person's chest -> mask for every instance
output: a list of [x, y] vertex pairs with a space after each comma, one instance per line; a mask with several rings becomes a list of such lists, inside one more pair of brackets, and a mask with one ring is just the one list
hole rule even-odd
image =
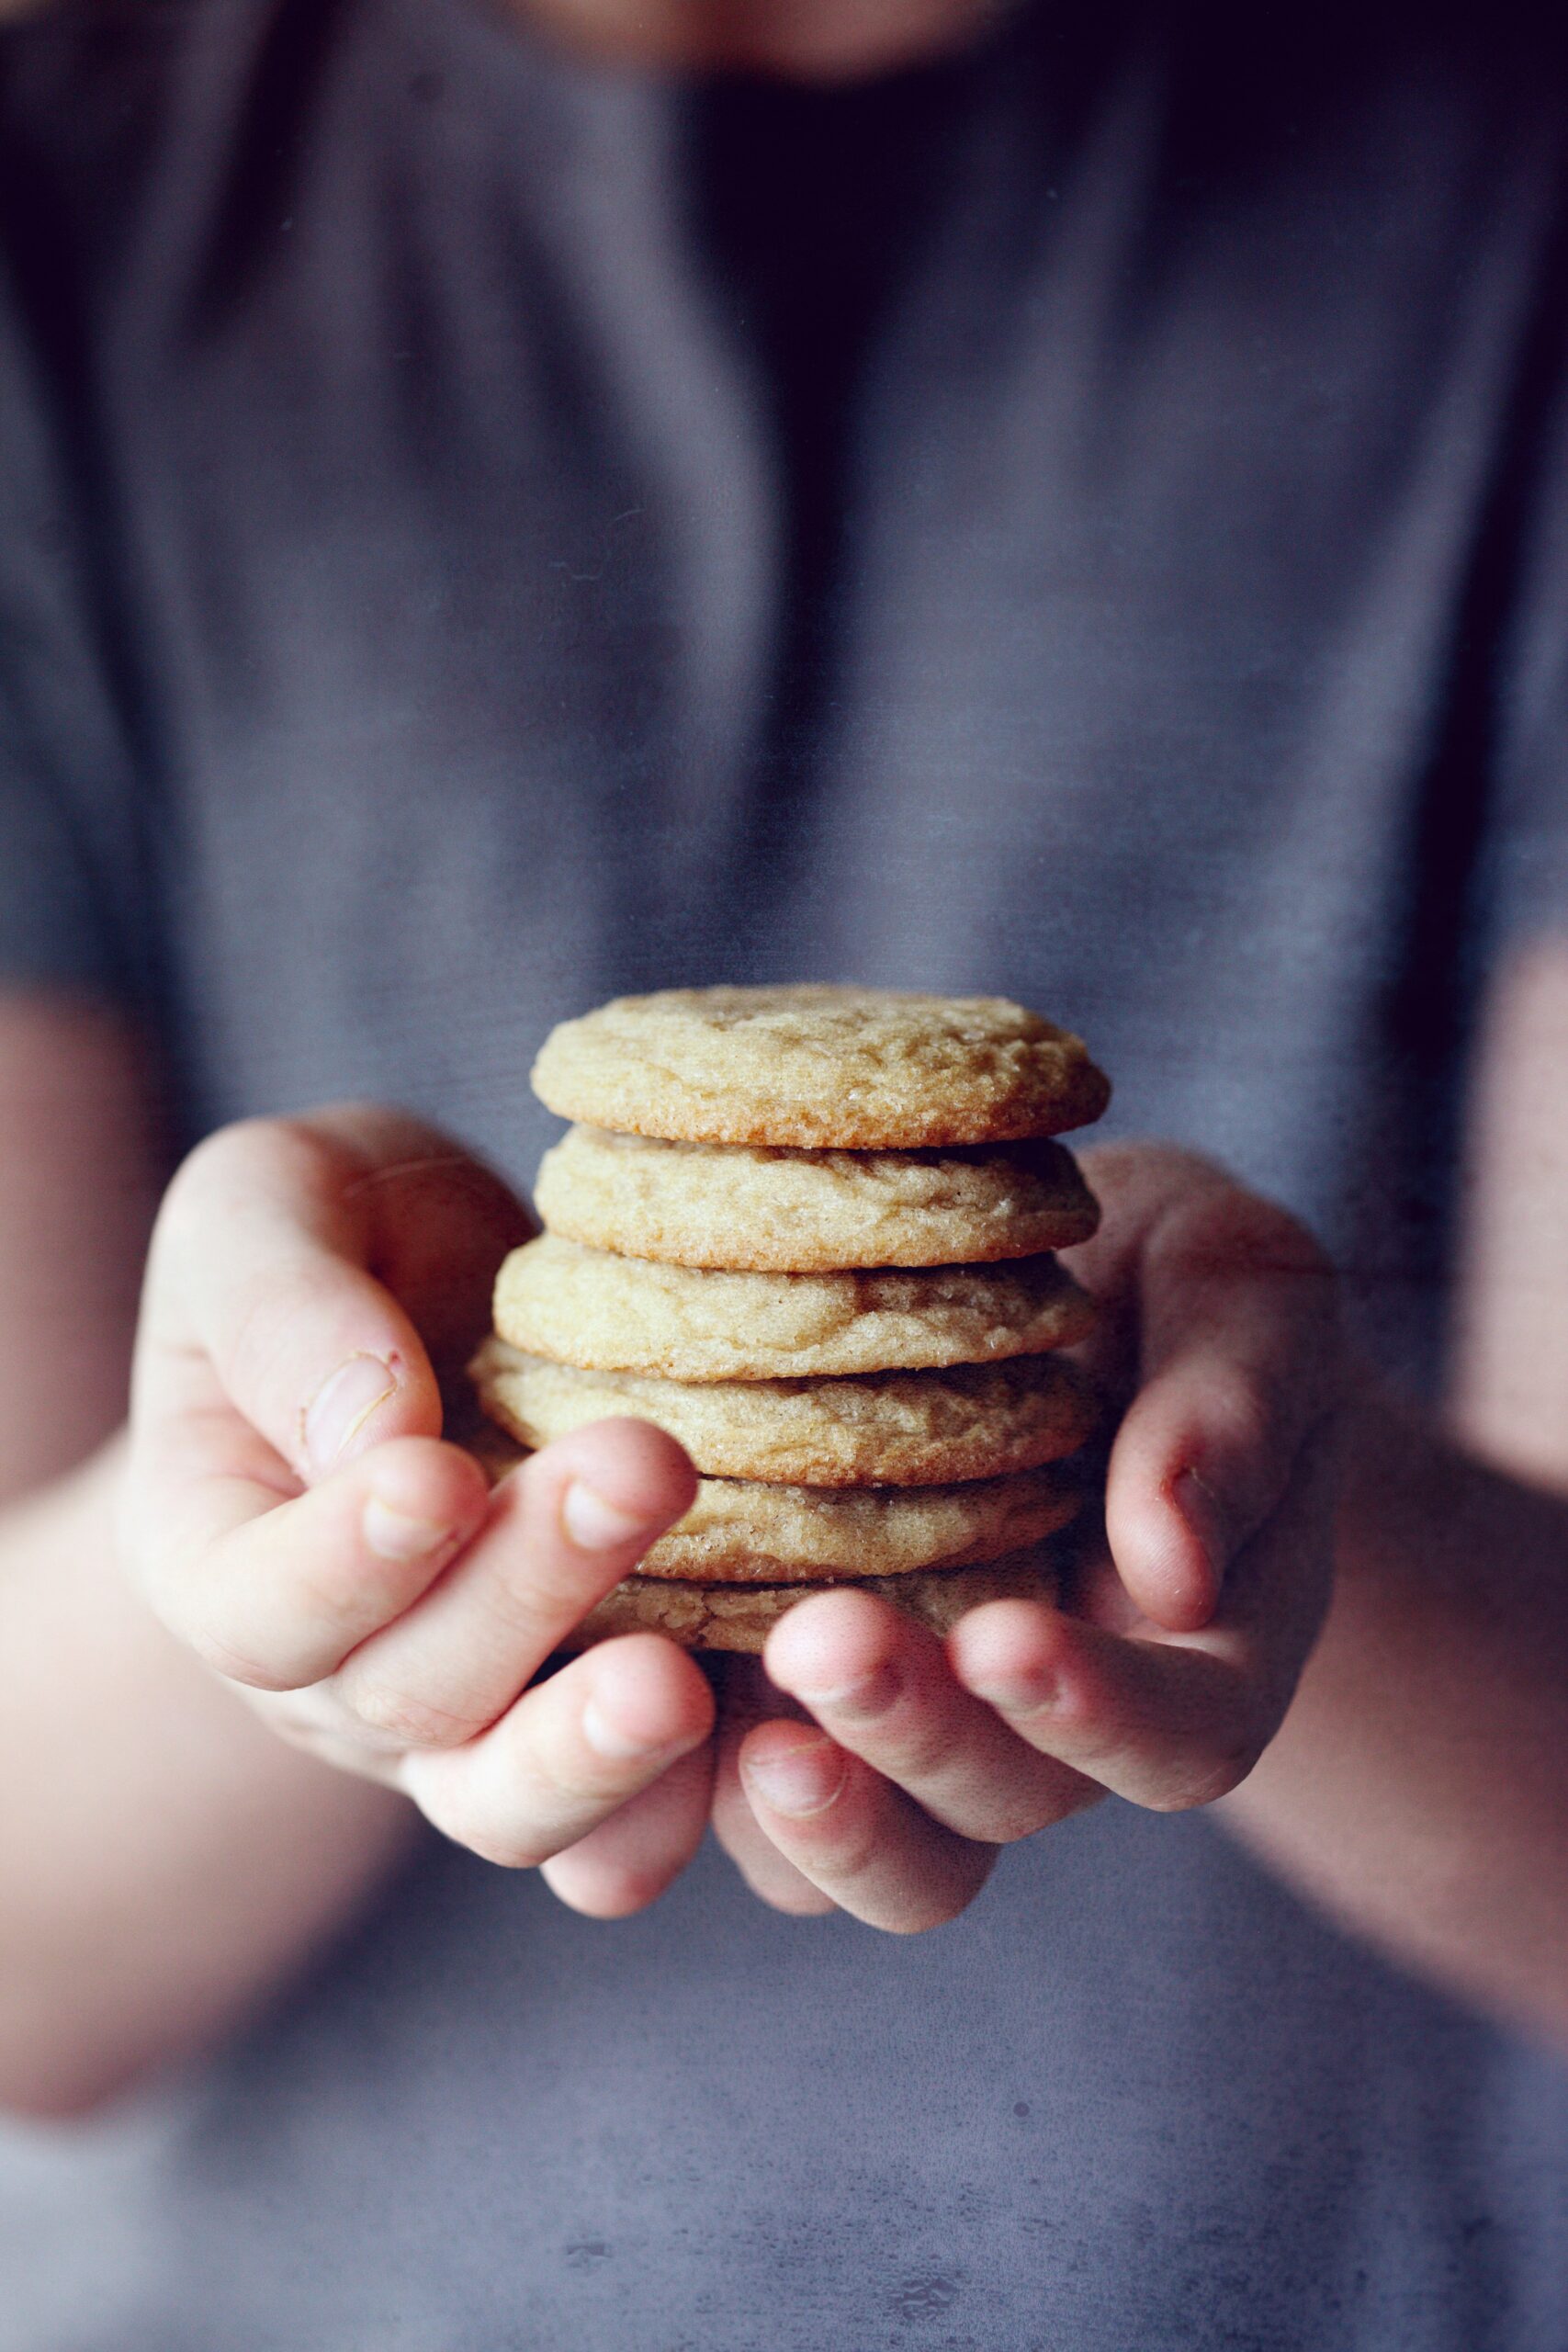
[[[1409, 107], [1378, 89], [1304, 115], [1276, 155], [1266, 126], [1231, 138], [1173, 63], [1101, 57], [1054, 85], [1028, 43], [957, 80], [924, 206], [841, 406], [841, 438], [813, 473], [780, 437], [745, 289], [718, 283], [688, 185], [690, 115], [666, 94], [528, 57], [469, 23], [434, 76], [351, 55], [311, 81], [288, 158], [228, 189], [229, 212], [186, 201], [114, 349], [113, 427], [135, 661], [146, 683], [188, 1097], [197, 1122], [335, 1092], [395, 1092], [463, 1126], [522, 1174], [539, 1139], [521, 1076], [547, 1022], [616, 987], [818, 976], [1010, 991], [1083, 1027], [1118, 1080], [1121, 1124], [1193, 1137], [1328, 1219], [1391, 1086], [1389, 1014], [1422, 916], [1420, 873], [1472, 833], [1483, 778], [1452, 755], [1456, 709], [1490, 657], [1471, 612], [1546, 220], [1539, 155], [1450, 88]], [[795, 501], [834, 499], [831, 546], [803, 571]], [[1437, 989], [1425, 1016], [1434, 1056], [1450, 1047], [1459, 1010]], [[818, 208], [825, 303], [836, 265]]]

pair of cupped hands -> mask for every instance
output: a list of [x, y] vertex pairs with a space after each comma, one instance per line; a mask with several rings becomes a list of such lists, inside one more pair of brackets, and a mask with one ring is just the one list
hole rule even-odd
[[443, 1437], [442, 1391], [489, 1324], [489, 1287], [500, 1257], [532, 1229], [518, 1200], [455, 1143], [401, 1114], [357, 1105], [226, 1128], [195, 1151], [171, 1184], [153, 1238], [138, 1344], [120, 1533], [128, 1570], [165, 1624], [288, 1739], [340, 1768], [400, 1788], [441, 1831], [498, 1864], [536, 1867], [566, 1904], [607, 1917], [650, 1903], [692, 1859], [708, 1822], [754, 1892], [786, 1912], [842, 1910], [886, 1930], [917, 1931], [953, 1917], [978, 1893], [999, 1849], [1111, 1793], [1160, 1811], [1202, 1805], [1237, 1785], [1281, 1722], [1326, 1607], [1340, 1347], [1330, 1270], [1302, 1227], [1203, 1160], [1163, 1146], [1104, 1147], [1083, 1157], [1104, 1213], [1100, 1235], [1065, 1258], [1102, 1310], [1084, 1360], [1112, 1408], [1103, 1542], [1078, 1562], [1063, 1608], [1002, 1600], [972, 1610], [945, 1641], [852, 1588], [806, 1599], [773, 1629], [762, 1659], [696, 1660], [650, 1632], [600, 1644], [537, 1679], [580, 1621], [692, 1501], [695, 1474], [676, 1442], [642, 1421], [604, 1420], [548, 1444], [491, 1492], [473, 1458]]

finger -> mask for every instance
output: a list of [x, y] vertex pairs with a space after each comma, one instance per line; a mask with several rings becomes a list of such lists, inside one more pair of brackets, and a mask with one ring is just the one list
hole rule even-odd
[[330, 1675], [356, 1646], [417, 1600], [483, 1522], [491, 1504], [483, 1475], [469, 1456], [432, 1438], [395, 1439], [302, 1495], [282, 1499], [274, 1479], [216, 1475], [168, 1491], [157, 1515], [130, 1505], [128, 1563], [154, 1611], [216, 1671], [251, 1687], [276, 1691], [303, 1689]]
[[[1108, 1556], [1077, 1589], [1068, 1627], [1087, 1623], [1105, 1636], [1124, 1637], [1107, 1655], [1165, 1653], [1169, 1675], [1190, 1674], [1196, 1690], [1206, 1669], [1174, 1663], [1185, 1656], [1209, 1659], [1219, 1671], [1212, 1688], [1220, 1704], [1199, 1731], [1199, 1752], [1190, 1751], [1190, 1692], [1179, 1692], [1169, 1727], [1174, 1745], [1159, 1753], [1200, 1789], [1245, 1774], [1281, 1724], [1326, 1611], [1331, 1577], [1338, 1463], [1337, 1431], [1331, 1421], [1308, 1435], [1284, 1502], [1233, 1561], [1219, 1608], [1210, 1624], [1192, 1634], [1150, 1634], [1148, 1621], [1130, 1615], [1125, 1593]], [[949, 1642], [950, 1655], [962, 1668], [964, 1646], [985, 1631], [966, 1622], [961, 1636]], [[1157, 1748], [1163, 1735], [1159, 1719], [1149, 1723], [1147, 1737]], [[1026, 1611], [1011, 1623], [1026, 1627], [1037, 1623]], [[1235, 1690], [1235, 1709], [1224, 1707], [1226, 1690]], [[1097, 1777], [1115, 1781], [1113, 1772], [1096, 1767]], [[1138, 1793], [1131, 1781], [1123, 1792]]]
[[338, 1702], [359, 1724], [396, 1733], [405, 1744], [455, 1746], [472, 1738], [507, 1710], [539, 1668], [605, 1594], [633, 1569], [646, 1548], [689, 1509], [697, 1483], [688, 1459], [674, 1440], [645, 1421], [615, 1419], [577, 1429], [531, 1457], [496, 1489], [488, 1522], [424, 1598], [344, 1664], [334, 1687]]
[[1135, 1390], [1140, 1374], [1142, 1262], [1149, 1233], [1173, 1205], [1204, 1192], [1231, 1189], [1233, 1180], [1215, 1163], [1173, 1145], [1136, 1143], [1090, 1145], [1079, 1152], [1081, 1170], [1100, 1204], [1100, 1222], [1093, 1238], [1059, 1253], [1077, 1282], [1091, 1292], [1100, 1313], [1089, 1338], [1068, 1351], [1108, 1391], [1125, 1396]]
[[1233, 1557], [1220, 1607], [1211, 1623], [1193, 1635], [1178, 1637], [1237, 1665], [1258, 1686], [1269, 1718], [1269, 1736], [1289, 1702], [1325, 1614], [1331, 1587], [1342, 1433], [1337, 1415], [1331, 1414], [1307, 1431], [1298, 1449], [1291, 1479], [1280, 1505]]
[[818, 1595], [792, 1610], [770, 1635], [765, 1660], [772, 1681], [803, 1703], [834, 1740], [899, 1787], [938, 1822], [966, 1838], [1001, 1844], [1021, 1838], [1097, 1800], [1101, 1792], [1075, 1770], [1024, 1741], [954, 1678], [942, 1643], [928, 1630], [873, 1596], [847, 1591]]
[[712, 1816], [716, 1838], [752, 1892], [771, 1906], [796, 1917], [819, 1916], [837, 1909], [832, 1898], [812, 1883], [777, 1848], [758, 1821], [740, 1779], [739, 1752], [747, 1735], [760, 1722], [772, 1719], [791, 1705], [767, 1684], [757, 1661], [747, 1658], [718, 1660], [716, 1677], [720, 1718], [716, 1734]]
[[434, 1361], [462, 1366], [489, 1330], [495, 1271], [506, 1253], [538, 1229], [526, 1206], [495, 1172], [444, 1135], [402, 1113], [378, 1105], [347, 1104], [310, 1113], [304, 1124], [313, 1131], [344, 1139], [365, 1164], [365, 1172], [350, 1181], [346, 1196], [364, 1222], [367, 1268], [406, 1307]]
[[623, 1804], [594, 1830], [540, 1866], [542, 1874], [556, 1895], [572, 1908], [595, 1918], [611, 1919], [632, 1915], [651, 1904], [691, 1861], [700, 1845], [708, 1815], [714, 1767], [714, 1745], [711, 1738], [671, 1767], [647, 1789]]
[[254, 1120], [223, 1129], [185, 1159], [156, 1221], [134, 1378], [134, 1419], [142, 1446], [157, 1446], [178, 1471], [192, 1426], [220, 1419], [225, 1403], [302, 1479], [317, 1478], [385, 1437], [440, 1433], [440, 1396], [415, 1317], [425, 1314], [442, 1349], [483, 1328], [486, 1284], [504, 1248], [526, 1231], [526, 1214], [499, 1181], [429, 1127], [399, 1113], [351, 1104], [299, 1120]]
[[657, 1635], [638, 1634], [598, 1645], [523, 1696], [496, 1725], [463, 1747], [410, 1749], [400, 1769], [400, 1784], [436, 1826], [479, 1855], [505, 1867], [535, 1867], [576, 1845], [708, 1737], [715, 1719], [712, 1690], [690, 1657]]
[[438, 1434], [441, 1410], [434, 1375], [412, 1320], [367, 1267], [373, 1215], [355, 1185], [368, 1171], [367, 1160], [343, 1139], [293, 1122], [257, 1122], [222, 1131], [187, 1159], [170, 1188], [154, 1234], [133, 1385], [133, 1423], [140, 1453], [170, 1477], [209, 1465], [210, 1450], [229, 1414], [260, 1434], [279, 1462], [305, 1484], [389, 1435]]
[[966, 1689], [987, 1702], [1022, 1740], [1122, 1797], [1158, 1811], [1182, 1809], [1208, 1803], [1235, 1788], [1252, 1768], [1278, 1724], [1283, 1705], [1269, 1679], [1197, 1638], [1145, 1639], [1116, 1634], [1027, 1601], [1000, 1601], [985, 1605], [960, 1621], [948, 1638], [954, 1674]]
[[1335, 1403], [1338, 1347], [1334, 1285], [1326, 1262], [1309, 1235], [1284, 1213], [1230, 1186], [1209, 1186], [1179, 1197], [1150, 1226], [1140, 1266], [1142, 1382], [1112, 1443], [1108, 1473], [1105, 1529], [1118, 1569], [1133, 1599], [1153, 1620], [1175, 1631], [1191, 1631], [1209, 1621], [1235, 1555], [1281, 1502], [1306, 1442]]
[[975, 1896], [989, 1872], [997, 1849], [962, 1838], [941, 1826], [865, 1764], [812, 1726], [775, 1721], [748, 1732], [739, 1756], [742, 1782], [757, 1821], [784, 1857], [808, 1880], [850, 1915], [889, 1932], [918, 1933], [954, 1917]]

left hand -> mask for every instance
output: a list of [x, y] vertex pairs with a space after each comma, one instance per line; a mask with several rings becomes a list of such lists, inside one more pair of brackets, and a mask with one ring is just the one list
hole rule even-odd
[[973, 1610], [943, 1642], [870, 1595], [849, 1589], [815, 1596], [789, 1612], [769, 1639], [761, 1673], [747, 1660], [728, 1666], [714, 1801], [716, 1832], [752, 1888], [773, 1906], [800, 1913], [840, 1908], [885, 1930], [916, 1932], [953, 1917], [979, 1892], [999, 1848], [1112, 1793], [1159, 1811], [1196, 1807], [1229, 1792], [1245, 1778], [1280, 1724], [1324, 1616], [1330, 1587], [1334, 1435], [1343, 1376], [1332, 1270], [1303, 1227], [1207, 1162], [1166, 1146], [1107, 1147], [1084, 1157], [1105, 1212], [1101, 1233], [1067, 1261], [1101, 1304], [1102, 1326], [1080, 1354], [1123, 1413], [1110, 1453], [1103, 1544], [1076, 1568], [1065, 1609], [1003, 1600]]

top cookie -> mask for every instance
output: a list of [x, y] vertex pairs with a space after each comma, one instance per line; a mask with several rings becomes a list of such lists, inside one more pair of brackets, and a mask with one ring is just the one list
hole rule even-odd
[[551, 1031], [533, 1069], [533, 1085], [548, 1108], [563, 1116], [608, 1129], [675, 1140], [871, 1150], [1026, 1140], [1070, 1129], [1100, 1116], [1110, 1087], [1078, 1039], [1013, 1002], [993, 998], [953, 998], [852, 988], [795, 987], [668, 991], [614, 1001]]

